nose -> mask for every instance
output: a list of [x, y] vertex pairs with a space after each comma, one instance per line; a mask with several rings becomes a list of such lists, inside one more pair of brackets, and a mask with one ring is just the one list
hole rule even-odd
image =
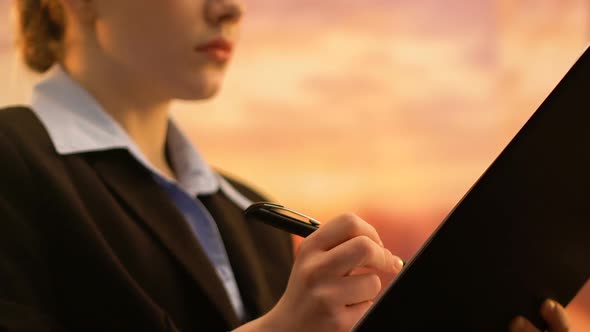
[[216, 26], [230, 24], [234, 24], [239, 22], [243, 14], [244, 10], [243, 4], [238, 0], [207, 0], [207, 7], [205, 12], [207, 20], [211, 25]]

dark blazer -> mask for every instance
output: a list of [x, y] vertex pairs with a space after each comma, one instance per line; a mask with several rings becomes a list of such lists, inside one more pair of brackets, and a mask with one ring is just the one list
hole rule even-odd
[[[24, 331], [228, 331], [240, 324], [214, 270], [181, 214], [145, 168], [124, 149], [61, 156], [56, 153], [46, 131], [31, 110], [21, 107], [0, 110], [0, 330]], [[274, 305], [285, 289], [293, 260], [293, 248], [290, 236], [256, 221], [245, 220], [240, 209], [220, 192], [199, 198], [217, 221], [247, 309], [252, 318], [262, 315]], [[229, 179], [236, 189], [253, 201], [264, 200], [260, 195], [239, 182]]]

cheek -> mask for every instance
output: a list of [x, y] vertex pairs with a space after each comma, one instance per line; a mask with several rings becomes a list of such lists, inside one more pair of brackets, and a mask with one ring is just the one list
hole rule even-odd
[[146, 70], [164, 62], [186, 62], [194, 43], [199, 42], [199, 31], [203, 30], [203, 20], [198, 18], [201, 12], [197, 7], [199, 1], [175, 0], [126, 0], [124, 1], [111, 1], [112, 5], [103, 8], [103, 13], [97, 21], [96, 30], [98, 41], [106, 56], [121, 64], [131, 67], [141, 66], [141, 70]]
[[169, 53], [173, 53], [173, 38], [164, 38], [167, 34], [161, 30], [155, 29], [153, 24], [149, 24], [141, 20], [135, 20], [131, 22], [101, 22], [97, 24], [96, 33], [99, 45], [105, 56], [112, 61], [123, 64], [127, 66], [134, 65], [138, 65], [149, 61], [153, 62], [169, 60]]

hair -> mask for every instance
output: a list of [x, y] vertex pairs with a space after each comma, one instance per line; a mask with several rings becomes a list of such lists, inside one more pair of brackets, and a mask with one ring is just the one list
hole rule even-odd
[[17, 40], [21, 54], [27, 67], [37, 72], [41, 73], [46, 71], [55, 63], [61, 60], [63, 53], [63, 40], [65, 28], [65, 22], [64, 11], [59, 0], [16, 0], [18, 19]]

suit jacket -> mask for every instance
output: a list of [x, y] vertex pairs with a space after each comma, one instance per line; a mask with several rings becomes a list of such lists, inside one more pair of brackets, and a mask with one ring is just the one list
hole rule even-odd
[[[19, 331], [227, 331], [240, 324], [221, 283], [207, 257], [181, 214], [145, 168], [124, 149], [61, 156], [56, 153], [46, 131], [33, 113], [24, 107], [0, 110], [0, 329]], [[222, 191], [205, 197], [199, 197], [217, 222], [247, 310], [251, 318], [262, 315], [274, 305], [285, 289], [293, 260], [293, 249], [291, 237], [260, 222], [245, 220], [241, 210]], [[254, 202], [265, 199], [243, 184], [228, 178], [235, 188]]]

